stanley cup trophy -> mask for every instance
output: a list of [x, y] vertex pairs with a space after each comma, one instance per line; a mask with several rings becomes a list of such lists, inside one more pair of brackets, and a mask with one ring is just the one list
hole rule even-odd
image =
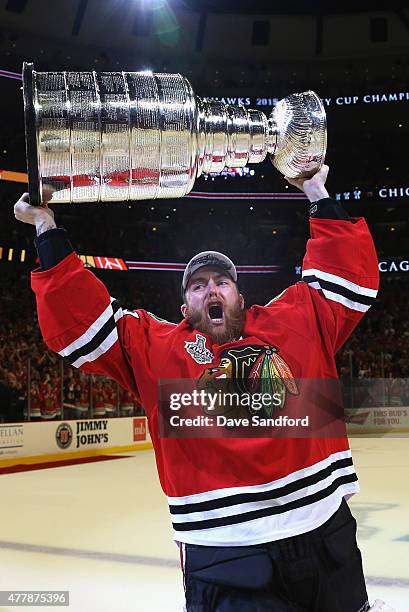
[[51, 203], [111, 202], [183, 197], [190, 192], [196, 179], [203, 173], [219, 173], [226, 167], [243, 167], [248, 163], [260, 163], [269, 153], [273, 165], [284, 175], [292, 178], [312, 176], [323, 164], [326, 150], [326, 118], [321, 99], [312, 91], [293, 94], [278, 102], [268, 119], [263, 112], [196, 97], [189, 82], [183, 75], [142, 72], [36, 72], [32, 64], [25, 63], [23, 67], [23, 91], [30, 202], [37, 205], [42, 201], [44, 187], [51, 186], [53, 191]]

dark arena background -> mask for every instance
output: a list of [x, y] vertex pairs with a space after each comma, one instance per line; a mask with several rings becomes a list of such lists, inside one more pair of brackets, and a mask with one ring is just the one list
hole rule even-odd
[[[62, 563], [71, 542], [43, 538], [27, 529], [20, 539], [18, 527], [9, 528], [12, 510], [1, 518], [0, 558], [12, 557], [0, 589], [71, 589], [74, 610], [177, 610], [180, 597], [174, 548], [160, 548], [169, 535], [166, 517], [156, 497], [157, 482], [147, 453], [134, 453], [136, 441], [145, 449], [150, 446], [142, 405], [116, 383], [72, 369], [47, 349], [40, 336], [29, 273], [37, 267], [33, 228], [15, 220], [12, 207], [27, 187], [21, 72], [23, 61], [33, 61], [37, 71], [151, 71], [183, 74], [191, 81], [195, 94], [270, 112], [278, 100], [291, 93], [314, 89], [323, 100], [328, 124], [328, 189], [353, 217], [364, 216], [372, 233], [379, 259], [380, 291], [375, 304], [337, 355], [338, 372], [343, 383], [347, 417], [364, 492], [354, 503], [371, 593], [388, 598], [398, 611], [409, 610], [409, 529], [407, 525], [409, 457], [405, 438], [409, 431], [409, 187], [408, 164], [409, 120], [409, 9], [402, 3], [277, 2], [256, 0], [0, 0], [0, 472], [13, 472], [90, 461], [93, 477], [102, 479], [103, 470], [115, 480], [118, 461], [96, 462], [115, 452], [139, 462], [128, 478], [152, 479], [154, 512], [136, 497], [116, 503], [139, 508], [138, 531], [158, 529], [151, 549], [140, 532], [134, 548], [118, 548], [93, 542], [74, 543], [66, 563], [84, 563], [90, 548], [111, 566], [112, 592], [118, 589], [120, 571], [124, 566], [131, 584], [133, 573], [145, 576], [137, 598], [132, 586], [124, 586], [124, 600], [104, 606], [104, 595], [97, 605], [85, 597], [85, 581], [64, 579], [53, 569], [48, 583], [38, 576], [37, 586], [27, 578], [31, 558], [52, 555]], [[278, 173], [268, 157], [263, 163], [198, 178], [190, 194], [182, 199], [54, 206], [57, 224], [67, 229], [75, 250], [126, 309], [143, 308], [171, 322], [180, 322], [180, 288], [183, 266], [197, 251], [210, 249], [224, 252], [239, 266], [250, 266], [250, 273], [239, 275], [239, 284], [247, 304], [264, 304], [301, 278], [300, 269], [308, 235], [307, 200]], [[83, 437], [79, 423], [98, 423], [100, 419], [125, 423], [132, 418], [133, 434], [127, 442], [117, 432]], [[147, 587], [155, 571], [166, 572], [152, 608]], [[89, 518], [96, 512], [90, 492], [84, 521], [89, 528], [97, 524]], [[67, 450], [69, 434], [61, 425], [68, 422], [76, 442]], [[119, 511], [112, 521], [117, 527], [122, 519]], [[10, 496], [19, 490], [18, 480], [10, 492]], [[87, 483], [71, 481], [86, 490]], [[62, 509], [50, 501], [58, 514]]]

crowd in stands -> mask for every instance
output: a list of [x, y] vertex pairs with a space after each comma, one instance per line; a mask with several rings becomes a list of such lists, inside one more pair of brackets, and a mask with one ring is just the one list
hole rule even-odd
[[58, 418], [86, 418], [93, 417], [130, 416], [144, 413], [136, 398], [127, 390], [121, 388], [117, 383], [99, 376], [90, 376], [65, 364], [63, 360], [47, 349], [41, 338], [33, 310], [29, 322], [16, 322], [6, 325], [0, 336], [0, 420], [48, 420]]
[[1, 266], [0, 283], [0, 318], [2, 322], [0, 334], [0, 420], [6, 421], [31, 420], [48, 420], [58, 418], [85, 418], [92, 417], [141, 415], [143, 411], [136, 398], [127, 390], [123, 389], [114, 382], [99, 376], [89, 376], [68, 365], [55, 354], [48, 350], [41, 337], [35, 314], [34, 298], [29, 288], [29, 278], [27, 272], [18, 274], [16, 269], [5, 263]]
[[409, 305], [408, 301], [409, 293], [408, 288], [399, 284], [399, 288], [383, 287], [384, 295], [380, 295], [379, 301], [362, 321], [345, 345], [338, 357], [339, 370], [341, 375], [350, 375], [361, 378], [409, 378]]
[[356, 329], [337, 355], [338, 371], [344, 387], [346, 405], [350, 407], [387, 406], [409, 406], [409, 287], [403, 283], [382, 284], [378, 300]]

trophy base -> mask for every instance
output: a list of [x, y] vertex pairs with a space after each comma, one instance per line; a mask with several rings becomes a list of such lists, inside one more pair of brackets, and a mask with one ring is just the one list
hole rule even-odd
[[24, 62], [22, 74], [23, 84], [24, 116], [26, 143], [26, 152], [28, 179], [28, 189], [30, 200], [30, 204], [39, 206], [41, 204], [40, 185], [40, 180], [38, 168], [38, 156], [36, 126], [36, 118], [34, 106], [33, 85], [33, 76], [34, 68], [32, 63]]

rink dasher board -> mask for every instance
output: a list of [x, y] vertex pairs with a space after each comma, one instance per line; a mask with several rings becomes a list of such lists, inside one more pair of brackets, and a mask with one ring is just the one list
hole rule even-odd
[[370, 434], [402, 434], [409, 433], [409, 406], [388, 406], [384, 407], [365, 407], [353, 409], [345, 409], [345, 413], [347, 424], [347, 430], [349, 435]]
[[130, 452], [152, 448], [146, 417], [124, 417], [120, 418], [100, 418], [77, 420], [0, 424], [0, 468], [25, 463], [31, 463], [68, 460], [105, 454]]
[[[0, 468], [25, 463], [37, 463], [94, 456], [109, 453], [118, 453], [131, 452], [152, 448], [146, 417], [123, 417], [121, 418], [103, 418], [76, 420], [0, 424]], [[345, 410], [348, 435], [380, 434], [402, 434], [409, 433], [409, 406], [389, 406], [380, 408], [371, 407]]]

